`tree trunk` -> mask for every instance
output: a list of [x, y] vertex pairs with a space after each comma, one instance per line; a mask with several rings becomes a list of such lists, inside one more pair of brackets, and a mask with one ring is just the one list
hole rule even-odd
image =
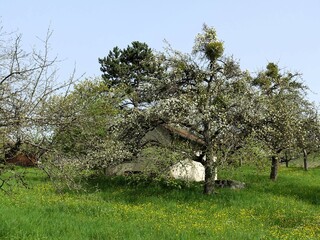
[[213, 194], [215, 191], [215, 180], [214, 167], [212, 165], [208, 164], [206, 164], [205, 167], [205, 177], [204, 190], [204, 194], [209, 195]]
[[217, 177], [216, 156], [215, 158], [213, 155], [213, 151], [210, 146], [210, 150], [209, 148], [206, 155], [205, 165], [204, 163], [205, 171], [205, 177], [204, 190], [204, 194], [209, 195], [213, 194], [215, 191], [215, 181]]
[[289, 165], [289, 159], [287, 153], [285, 155], [285, 160], [286, 166], [288, 169]]
[[274, 157], [273, 155], [271, 159], [272, 161], [271, 166], [270, 179], [274, 181], [278, 180], [277, 179], [279, 165], [278, 160], [278, 159], [274, 154]]
[[307, 171], [308, 171], [308, 164], [307, 160], [308, 154], [306, 150], [304, 148], [303, 152], [304, 158], [303, 157], [304, 163], [304, 170]]

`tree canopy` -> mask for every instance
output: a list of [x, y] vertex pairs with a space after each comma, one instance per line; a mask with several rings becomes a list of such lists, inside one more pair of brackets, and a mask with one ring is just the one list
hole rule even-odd
[[[0, 131], [3, 162], [27, 148], [40, 149], [43, 163], [42, 167], [53, 180], [57, 174], [71, 186], [74, 182], [68, 181], [93, 171], [105, 169], [120, 162], [135, 160], [139, 157], [157, 159], [157, 164], [165, 167], [173, 162], [159, 163], [165, 156], [180, 159], [189, 157], [203, 164], [205, 171], [204, 194], [211, 194], [215, 192], [215, 180], [218, 170], [233, 163], [235, 157], [250, 149], [254, 156], [269, 156], [271, 164], [270, 179], [277, 180], [279, 161], [287, 153], [303, 153], [306, 170], [307, 154], [319, 150], [319, 120], [315, 106], [308, 101], [305, 94], [308, 88], [302, 83], [302, 74], [283, 70], [275, 63], [269, 62], [265, 69], [254, 75], [247, 70], [241, 69], [239, 61], [225, 54], [224, 43], [218, 37], [214, 28], [204, 25], [202, 31], [197, 35], [191, 53], [183, 53], [174, 49], [168, 44], [162, 53], [150, 48], [146, 43], [135, 41], [125, 48], [114, 47], [106, 56], [98, 59], [102, 73], [101, 78], [87, 79], [74, 85], [72, 76], [69, 82], [59, 85], [55, 84], [55, 58], [48, 59], [48, 43], [51, 33], [45, 39], [43, 52], [34, 51], [28, 54], [22, 50], [20, 44], [21, 36], [17, 37], [10, 47], [0, 42], [0, 63], [2, 68], [0, 74]], [[145, 135], [160, 126], [184, 136], [185, 144], [173, 143], [169, 146], [151, 146], [145, 143]], [[150, 156], [154, 153], [162, 156]]]
[[157, 59], [157, 57], [149, 46], [145, 43], [134, 41], [131, 46], [124, 49], [120, 49], [116, 46], [113, 50], [109, 52], [108, 56], [103, 58], [99, 59], [100, 69], [103, 72], [102, 77], [108, 87], [115, 91], [121, 89], [122, 99], [122, 105], [125, 106], [140, 107], [151, 102], [155, 96], [151, 88], [156, 81], [162, 78], [163, 69], [160, 63]]
[[[205, 143], [200, 149], [205, 157], [199, 160], [206, 168], [206, 178], [203, 191], [208, 195], [214, 192], [214, 177], [218, 167], [224, 163], [232, 153], [244, 146], [247, 138], [256, 139], [264, 143], [272, 153], [271, 157], [272, 167], [270, 178], [276, 179], [279, 154], [286, 149], [291, 149], [297, 146], [304, 127], [303, 122], [306, 118], [309, 104], [304, 95], [306, 88], [300, 80], [301, 75], [297, 73], [282, 72], [276, 64], [271, 62], [267, 64], [266, 70], [260, 72], [254, 77], [250, 75], [248, 71], [241, 70], [239, 63], [233, 57], [225, 56], [223, 42], [217, 38], [215, 29], [204, 25], [201, 33], [196, 36], [194, 46], [191, 54], [182, 53], [168, 46], [163, 53], [155, 53], [145, 44], [134, 42], [126, 49], [114, 48], [107, 57], [99, 60], [104, 81], [111, 87], [122, 87], [122, 93], [133, 107], [128, 109], [129, 114], [122, 120], [125, 126], [122, 130], [131, 136], [130, 140], [135, 139], [135, 149], [139, 152], [139, 143], [147, 131], [161, 124], [168, 124], [172, 127], [188, 131]], [[137, 107], [143, 102], [143, 107]]]

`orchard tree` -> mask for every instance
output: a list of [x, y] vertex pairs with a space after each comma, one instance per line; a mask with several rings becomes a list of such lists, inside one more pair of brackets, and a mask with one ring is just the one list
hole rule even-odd
[[43, 112], [46, 101], [58, 91], [64, 89], [68, 89], [75, 79], [72, 75], [69, 80], [64, 83], [57, 83], [56, 74], [56, 65], [57, 61], [56, 57], [50, 58], [49, 48], [50, 49], [49, 41], [52, 33], [50, 30], [43, 42], [43, 50], [39, 50], [34, 49], [30, 52], [24, 51], [21, 46], [21, 42], [22, 36], [2, 35], [4, 39], [0, 41], [1, 45], [0, 53], [1, 65], [0, 85], [1, 89], [0, 96], [0, 126], [8, 142], [18, 145], [21, 143], [35, 143], [48, 134], [46, 128], [49, 123], [49, 119], [45, 118]]
[[[56, 69], [57, 57], [51, 57], [49, 41], [52, 33], [49, 29], [45, 38], [42, 42], [43, 46], [42, 50], [33, 49], [30, 51], [25, 51], [22, 47], [22, 35], [7, 34], [1, 27], [0, 29], [0, 118], [1, 154], [1, 160], [4, 162], [10, 158], [14, 157], [23, 150], [27, 151], [32, 147], [35, 154], [41, 154], [44, 149], [40, 146], [50, 133], [47, 128], [50, 123], [48, 118], [44, 117], [43, 111], [43, 107], [48, 99], [58, 91], [67, 90], [74, 80], [72, 75], [69, 80], [64, 83], [57, 83], [56, 75], [57, 67]], [[0, 187], [2, 185], [0, 180]]]
[[113, 108], [114, 102], [104, 94], [107, 88], [105, 84], [99, 79], [87, 79], [75, 85], [73, 90], [66, 96], [55, 96], [47, 102], [47, 106], [48, 112], [53, 113], [52, 115], [63, 120], [60, 125], [53, 125], [52, 131], [53, 131], [52, 141], [59, 150], [60, 152], [76, 156], [86, 154], [87, 150], [92, 148], [103, 139], [104, 139], [108, 136], [107, 129], [112, 123], [112, 117], [117, 114], [117, 110]]
[[309, 104], [305, 104], [305, 109], [304, 113], [301, 117], [301, 124], [300, 133], [298, 136], [298, 148], [303, 154], [303, 156], [304, 170], [308, 171], [308, 158], [309, 154], [316, 152], [319, 152], [320, 144], [320, 127], [319, 120], [316, 108], [311, 104], [307, 102]]
[[106, 95], [108, 88], [101, 79], [88, 79], [76, 85], [71, 93], [66, 97], [54, 97], [48, 104], [49, 112], [53, 113], [57, 117], [64, 120], [61, 125], [53, 125], [52, 143], [56, 151], [72, 158], [82, 158], [87, 165], [91, 168], [95, 168], [104, 169], [109, 165], [126, 158], [125, 154], [120, 153], [125, 151], [121, 143], [115, 141], [115, 137], [112, 131], [110, 130], [120, 116], [120, 111], [116, 107], [119, 102], [116, 99]]
[[135, 43], [126, 50], [120, 50], [116, 47], [106, 58], [100, 59], [101, 69], [105, 80], [112, 88], [121, 87], [124, 93], [124, 103], [131, 104], [132, 108], [127, 108], [128, 114], [123, 123], [122, 131], [139, 151], [139, 143], [147, 131], [160, 124], [168, 124], [173, 127], [185, 130], [196, 136], [204, 143], [201, 149], [204, 156], [200, 161], [205, 167], [205, 173], [204, 194], [210, 194], [214, 192], [215, 175], [218, 163], [215, 158], [223, 152], [227, 155], [229, 149], [234, 148], [247, 133], [244, 132], [253, 112], [251, 108], [251, 100], [252, 94], [249, 75], [241, 70], [238, 63], [232, 58], [224, 56], [223, 42], [218, 40], [214, 29], [204, 25], [203, 32], [196, 37], [195, 43], [192, 54], [184, 54], [174, 50], [169, 46], [165, 53], [155, 55], [143, 44]]
[[131, 154], [126, 150], [126, 146], [121, 142], [117, 141], [116, 133], [110, 129], [115, 123], [120, 115], [120, 110], [116, 108], [119, 103], [115, 97], [108, 96], [106, 93], [109, 89], [99, 77], [95, 79], [87, 79], [75, 85], [73, 90], [66, 96], [56, 95], [49, 99], [46, 104], [46, 111], [52, 123], [50, 126], [52, 133], [48, 142], [50, 150], [43, 157], [41, 167], [53, 181], [57, 190], [72, 189], [81, 189], [83, 186], [83, 181], [92, 172], [100, 172], [110, 166], [121, 162], [126, 159], [131, 158]]
[[237, 61], [230, 57], [224, 56], [224, 49], [223, 42], [218, 39], [214, 29], [204, 25], [203, 32], [197, 35], [195, 40], [195, 44], [191, 55], [178, 52], [169, 48], [166, 57], [166, 61], [168, 72], [168, 77], [162, 83], [162, 90], [165, 91], [167, 98], [160, 100], [153, 110], [166, 121], [176, 126], [187, 130], [197, 136], [205, 143], [202, 149], [204, 157], [201, 161], [205, 168], [205, 173], [204, 194], [212, 194], [214, 191], [214, 185], [217, 168], [222, 162], [223, 154], [227, 159], [228, 151], [235, 148], [241, 142], [240, 138], [250, 134], [247, 125], [250, 121], [253, 92], [251, 91], [249, 75], [241, 70]]
[[265, 71], [260, 72], [253, 82], [257, 89], [260, 99], [261, 105], [259, 117], [260, 117], [260, 122], [256, 127], [257, 136], [261, 141], [262, 139], [271, 151], [271, 166], [270, 179], [276, 180], [278, 175], [279, 161], [280, 156], [285, 150], [289, 150], [297, 147], [299, 139], [303, 133], [302, 126], [302, 121], [305, 114], [305, 107], [306, 101], [304, 95], [304, 90], [307, 88], [300, 82], [300, 74], [288, 72], [282, 73], [276, 63], [269, 63], [267, 66]]

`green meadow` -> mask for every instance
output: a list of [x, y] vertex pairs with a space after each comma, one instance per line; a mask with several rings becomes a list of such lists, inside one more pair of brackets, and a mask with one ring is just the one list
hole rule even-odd
[[0, 193], [0, 239], [26, 239], [30, 240], [43, 239], [179, 239], [305, 239], [320, 239], [320, 167], [312, 168], [307, 172], [298, 167], [292, 167], [286, 168], [282, 166], [280, 170], [278, 182], [273, 182], [268, 179], [268, 171], [254, 169], [246, 167], [240, 168], [232, 174], [234, 179], [246, 182], [246, 189], [237, 190], [227, 189], [217, 189], [217, 194], [210, 196], [202, 195], [202, 189], [200, 185], [196, 184], [189, 186], [174, 185], [166, 186], [160, 183], [134, 183], [122, 178], [111, 179], [98, 177], [90, 179], [88, 186], [88, 191], [80, 193], [56, 193], [44, 174], [36, 169], [28, 169], [26, 176], [29, 188], [18, 188], [9, 194]]

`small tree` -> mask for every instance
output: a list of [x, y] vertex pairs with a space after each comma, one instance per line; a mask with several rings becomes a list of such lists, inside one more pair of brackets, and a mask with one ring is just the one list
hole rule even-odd
[[320, 143], [320, 127], [317, 112], [314, 106], [308, 103], [309, 104], [305, 104], [305, 111], [303, 115], [301, 117], [300, 134], [298, 136], [298, 148], [301, 152], [302, 150], [303, 156], [304, 170], [307, 171], [308, 169], [308, 155], [314, 152], [318, 152], [319, 151]]
[[43, 153], [43, 149], [40, 144], [47, 138], [50, 133], [47, 128], [50, 123], [50, 119], [44, 117], [43, 107], [48, 99], [55, 93], [65, 88], [66, 90], [73, 82], [73, 75], [69, 80], [64, 83], [57, 83], [56, 78], [56, 69], [57, 57], [51, 58], [49, 52], [50, 48], [49, 41], [52, 33], [49, 29], [46, 37], [42, 42], [43, 46], [42, 50], [33, 49], [29, 52], [22, 49], [21, 45], [22, 39], [22, 35], [7, 34], [0, 28], [0, 123], [0, 130], [2, 153], [1, 158], [5, 163], [8, 157], [12, 157], [19, 153], [23, 148], [27, 151], [32, 147], [35, 154], [39, 154]]
[[271, 151], [271, 166], [270, 179], [276, 180], [278, 175], [279, 157], [282, 152], [287, 149], [291, 149], [297, 146], [298, 139], [301, 134], [301, 121], [302, 117], [305, 113], [305, 109], [302, 104], [305, 103], [304, 94], [305, 87], [299, 80], [300, 74], [293, 74], [289, 72], [282, 74], [277, 65], [273, 63], [269, 63], [265, 71], [260, 72], [253, 82], [257, 89], [261, 104], [259, 120], [257, 127], [257, 135], [259, 139], [263, 140]]
[[119, 116], [119, 110], [115, 107], [118, 103], [117, 99], [106, 95], [107, 90], [109, 89], [101, 79], [88, 79], [75, 85], [73, 90], [66, 96], [54, 96], [47, 103], [46, 107], [48, 115], [52, 117], [51, 132], [52, 130], [50, 141], [48, 142], [50, 150], [44, 157], [47, 158], [43, 162], [42, 167], [50, 177], [61, 184], [55, 185], [61, 190], [65, 187], [75, 189], [81, 188], [83, 178], [87, 177], [93, 171], [99, 172], [108, 167], [131, 157], [124, 144], [118, 141], [115, 133], [111, 129]]

